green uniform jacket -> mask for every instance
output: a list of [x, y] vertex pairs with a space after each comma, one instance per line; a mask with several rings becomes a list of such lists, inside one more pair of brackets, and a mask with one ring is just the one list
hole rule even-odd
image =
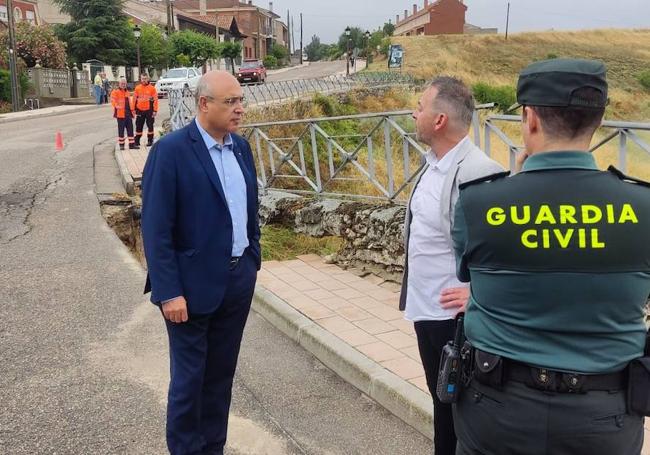
[[632, 181], [616, 171], [599, 172], [592, 156], [585, 152], [552, 152], [533, 155], [527, 159], [521, 173], [511, 177], [500, 175], [491, 180], [470, 183], [462, 188], [455, 214], [453, 237], [460, 281], [471, 281], [472, 294], [466, 311], [465, 328], [467, 337], [477, 348], [538, 367], [592, 374], [622, 370], [629, 361], [642, 356], [645, 340], [644, 307], [650, 291], [650, 187], [646, 182]]

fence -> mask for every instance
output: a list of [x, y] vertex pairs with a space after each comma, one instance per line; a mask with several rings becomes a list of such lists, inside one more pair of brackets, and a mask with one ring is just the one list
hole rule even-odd
[[[650, 154], [650, 145], [639, 135], [644, 134], [650, 134], [650, 123], [604, 121], [599, 132], [602, 137], [589, 151], [593, 153], [602, 149], [616, 139], [618, 141], [617, 158], [617, 166], [622, 172], [627, 172], [628, 166], [629, 144], [634, 144], [643, 152]], [[492, 115], [487, 118], [484, 124], [484, 136], [483, 149], [489, 157], [493, 153], [492, 139], [493, 134], [507, 146], [510, 169], [514, 167], [516, 153], [523, 150], [523, 146], [515, 144], [503, 129], [498, 126], [499, 122], [514, 123], [520, 124], [521, 116], [505, 115]]]
[[77, 97], [85, 97], [90, 95], [90, 83], [87, 75], [84, 71], [76, 70], [70, 71], [66, 69], [55, 69], [39, 67], [34, 67], [27, 70], [28, 75], [33, 88], [34, 98], [68, 98], [72, 96], [73, 77], [76, 77], [77, 93]]
[[[243, 85], [243, 94], [250, 103], [257, 106], [271, 104], [312, 95], [316, 93], [325, 94], [344, 92], [359, 87], [371, 87], [375, 88], [394, 85], [412, 85], [418, 83], [411, 76], [395, 73], [358, 73], [349, 77], [341, 75], [336, 75], [320, 78], [291, 80], [287, 81], [267, 82], [263, 84], [249, 84]], [[178, 129], [184, 126], [193, 118], [195, 111], [194, 93], [189, 89], [175, 89], [169, 91], [169, 104], [172, 129]]]
[[[412, 110], [250, 124], [242, 127], [242, 133], [251, 143], [257, 166], [259, 187], [263, 189], [280, 189], [294, 193], [379, 200], [402, 203], [407, 200], [411, 185], [423, 167], [426, 150], [415, 139]], [[623, 172], [627, 172], [632, 146], [642, 155], [633, 163], [643, 167], [641, 172], [635, 169], [635, 173], [650, 178], [650, 147], [647, 141], [650, 136], [650, 123], [604, 121], [597, 135], [597, 141], [590, 151], [595, 153], [597, 160], [615, 151], [617, 165]], [[471, 129], [474, 142], [490, 156], [501, 151], [498, 144], [493, 143], [493, 136], [497, 137], [505, 147], [507, 155], [501, 161], [513, 168], [516, 155], [524, 147], [515, 143], [501, 123], [517, 124], [522, 120], [518, 116], [488, 115], [482, 123], [477, 110], [474, 116]], [[172, 112], [172, 124], [177, 128], [186, 124], [194, 115], [194, 102], [191, 92], [170, 92], [170, 108]], [[282, 100], [310, 93], [300, 81], [291, 81], [294, 92], [286, 91], [276, 99]], [[348, 80], [332, 86], [332, 90], [339, 90], [352, 83]], [[312, 80], [307, 87], [321, 92], [318, 83]], [[486, 109], [494, 105], [480, 105], [476, 109]]]

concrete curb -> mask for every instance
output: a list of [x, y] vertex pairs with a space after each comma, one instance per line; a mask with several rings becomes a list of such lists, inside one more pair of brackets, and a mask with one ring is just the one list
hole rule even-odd
[[433, 414], [431, 397], [413, 385], [387, 370], [332, 334], [322, 328], [266, 289], [258, 285], [253, 300], [253, 309], [265, 319], [311, 353], [345, 380], [383, 406], [389, 411], [427, 437], [432, 438], [432, 424]]
[[119, 147], [116, 143], [114, 151], [114, 154], [119, 170], [123, 186], [127, 194], [131, 196], [135, 196], [135, 186], [134, 181], [120, 153]]
[[30, 120], [36, 118], [43, 118], [71, 113], [75, 113], [93, 109], [97, 109], [97, 105], [84, 105], [64, 110], [41, 112], [37, 112], [40, 110], [30, 111], [30, 114], [18, 115], [4, 114], [0, 116], [0, 124], [9, 123], [26, 120]]

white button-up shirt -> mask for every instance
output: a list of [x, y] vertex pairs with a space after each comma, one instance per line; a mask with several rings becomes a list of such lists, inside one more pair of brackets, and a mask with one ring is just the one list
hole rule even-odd
[[429, 166], [421, 178], [414, 192], [410, 207], [411, 212], [410, 235], [408, 245], [408, 267], [407, 298], [404, 318], [410, 321], [437, 320], [453, 319], [456, 313], [455, 309], [445, 310], [440, 305], [440, 295], [443, 289], [454, 287], [468, 287], [467, 283], [461, 283], [456, 277], [456, 266], [454, 254], [442, 229], [440, 217], [440, 200], [445, 179], [454, 161], [458, 150], [470, 138], [466, 137], [439, 160], [431, 150], [425, 157]]

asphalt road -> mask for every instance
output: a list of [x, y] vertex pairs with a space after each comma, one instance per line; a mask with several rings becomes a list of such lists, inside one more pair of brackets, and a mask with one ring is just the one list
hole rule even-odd
[[[168, 377], [166, 335], [159, 315], [142, 294], [144, 271], [106, 225], [100, 213], [95, 193], [95, 176], [114, 175], [114, 168], [94, 165], [93, 145], [113, 141], [115, 125], [106, 106], [91, 110], [0, 125], [0, 298], [2, 310], [0, 323], [0, 454], [165, 454], [164, 437], [165, 396]], [[431, 442], [358, 392], [258, 316], [252, 313], [245, 335], [234, 393], [228, 454], [429, 454]], [[55, 132], [62, 131], [66, 146], [63, 152], [54, 152]], [[96, 147], [97, 153], [108, 148]]]
[[311, 62], [309, 65], [301, 67], [288, 71], [269, 75], [267, 79], [268, 82], [273, 82], [290, 80], [295, 79], [307, 79], [324, 77], [343, 72], [346, 70], [346, 65], [344, 60], [338, 60], [340, 61], [324, 62]]

